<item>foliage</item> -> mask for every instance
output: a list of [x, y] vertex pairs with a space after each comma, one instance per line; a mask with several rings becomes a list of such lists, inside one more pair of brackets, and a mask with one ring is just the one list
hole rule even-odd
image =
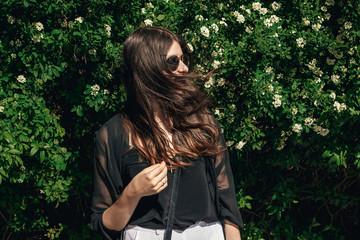
[[34, 238], [48, 238], [95, 239], [88, 226], [91, 189], [91, 162], [94, 131], [124, 105], [125, 97], [121, 83], [121, 51], [124, 40], [137, 27], [151, 24], [166, 27], [178, 33], [189, 42], [189, 48], [193, 50], [196, 71], [206, 73], [215, 68], [215, 73], [209, 81], [199, 84], [211, 97], [214, 103], [213, 111], [223, 127], [232, 158], [233, 170], [238, 191], [238, 201], [245, 223], [243, 239], [354, 239], [359, 234], [360, 146], [359, 142], [360, 88], [360, 61], [358, 45], [360, 34], [360, 7], [357, 1], [311, 0], [299, 1], [197, 1], [174, 0], [132, 1], [101, 0], [93, 1], [62, 1], [9, 0], [1, 2], [0, 80], [0, 200], [1, 230], [3, 239]]

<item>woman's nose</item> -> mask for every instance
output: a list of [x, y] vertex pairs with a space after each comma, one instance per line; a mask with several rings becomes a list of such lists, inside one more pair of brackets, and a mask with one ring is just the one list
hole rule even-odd
[[179, 65], [177, 71], [180, 73], [188, 72], [189, 69], [188, 69], [187, 65], [184, 64], [183, 61], [180, 60]]

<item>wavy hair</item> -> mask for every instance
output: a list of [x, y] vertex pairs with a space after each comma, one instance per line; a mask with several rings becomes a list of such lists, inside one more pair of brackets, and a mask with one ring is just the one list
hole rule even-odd
[[[210, 116], [208, 108], [209, 101], [206, 95], [195, 86], [194, 81], [200, 80], [204, 77], [194, 73], [190, 64], [188, 73], [180, 74], [173, 74], [166, 62], [167, 53], [174, 41], [179, 43], [184, 55], [190, 55], [186, 42], [177, 35], [170, 31], [160, 27], [148, 26], [136, 30], [130, 34], [124, 44], [123, 50], [124, 72], [124, 85], [127, 95], [127, 101], [124, 110], [124, 126], [130, 137], [130, 142], [149, 163], [153, 164], [165, 161], [174, 168], [187, 166], [191, 165], [191, 158], [196, 159], [201, 155], [216, 155], [224, 150], [218, 140], [219, 131]], [[173, 136], [171, 143], [165, 131], [160, 127], [156, 119], [160, 120]], [[174, 156], [181, 156], [190, 161], [182, 161]]]

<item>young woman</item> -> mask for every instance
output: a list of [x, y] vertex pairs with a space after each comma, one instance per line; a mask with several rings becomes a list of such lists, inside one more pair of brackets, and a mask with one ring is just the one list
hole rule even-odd
[[94, 158], [93, 194], [91, 224], [93, 229], [100, 233], [104, 239], [142, 239], [146, 240], [163, 239], [168, 220], [169, 206], [174, 181], [174, 169], [180, 172], [172, 234], [172, 239], [180, 239], [235, 240], [240, 239], [239, 227], [242, 227], [242, 219], [237, 207], [232, 173], [224, 139], [217, 122], [208, 109], [208, 98], [196, 88], [194, 82], [202, 77], [192, 72], [187, 45], [185, 41], [171, 31], [158, 27], [145, 27], [135, 30], [125, 41], [123, 52], [124, 70], [124, 83], [127, 96], [126, 108], [103, 125], [96, 135], [96, 144]]

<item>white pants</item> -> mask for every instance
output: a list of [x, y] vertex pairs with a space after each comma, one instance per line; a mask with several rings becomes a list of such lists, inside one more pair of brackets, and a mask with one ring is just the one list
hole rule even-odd
[[[201, 239], [208, 240], [224, 240], [223, 230], [220, 222], [207, 223], [200, 221], [182, 231], [178, 230], [172, 230], [172, 240], [203, 240]], [[124, 235], [124, 240], [163, 240], [165, 229], [148, 229], [133, 225], [129, 225], [125, 228]]]

